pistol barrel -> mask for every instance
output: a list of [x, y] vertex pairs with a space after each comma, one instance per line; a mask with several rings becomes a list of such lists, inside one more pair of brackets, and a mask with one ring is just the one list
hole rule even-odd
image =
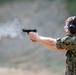
[[28, 32], [26, 33], [33, 32], [37, 32], [37, 29], [22, 29], [23, 32]]

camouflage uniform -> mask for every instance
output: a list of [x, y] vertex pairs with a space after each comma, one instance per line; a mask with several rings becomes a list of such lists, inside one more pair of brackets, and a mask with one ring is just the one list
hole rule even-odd
[[67, 55], [66, 64], [66, 74], [64, 75], [76, 75], [76, 36], [65, 36], [67, 37], [59, 38], [57, 40], [56, 45], [58, 49], [66, 49], [67, 50], [66, 57]]

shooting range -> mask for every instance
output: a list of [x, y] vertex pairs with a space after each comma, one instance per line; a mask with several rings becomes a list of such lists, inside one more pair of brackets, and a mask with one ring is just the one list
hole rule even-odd
[[60, 53], [53, 51], [46, 47], [38, 43], [35, 43], [31, 42], [29, 38], [27, 33], [22, 31], [22, 29], [37, 29], [37, 31], [40, 35], [48, 37], [58, 38], [59, 37], [65, 36], [65, 32], [63, 26], [64, 28], [65, 22], [65, 21], [69, 15], [69, 13], [66, 7], [67, 3], [65, 0], [64, 1], [62, 0], [0, 0], [0, 75], [64, 75], [65, 71], [65, 59], [66, 61], [65, 53]]

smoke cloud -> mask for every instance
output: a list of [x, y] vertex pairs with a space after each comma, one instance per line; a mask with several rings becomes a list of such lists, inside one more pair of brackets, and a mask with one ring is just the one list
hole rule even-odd
[[18, 37], [22, 38], [21, 31], [22, 33], [22, 29], [20, 27], [20, 23], [18, 19], [15, 19], [15, 20], [11, 22], [12, 21], [9, 21], [5, 23], [1, 23], [0, 26], [0, 39], [3, 37], [7, 37], [14, 38], [20, 36]]

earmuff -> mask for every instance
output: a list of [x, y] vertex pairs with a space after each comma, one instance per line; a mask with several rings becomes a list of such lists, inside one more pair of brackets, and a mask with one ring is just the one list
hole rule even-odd
[[72, 21], [70, 25], [69, 24], [69, 29], [72, 34], [75, 34], [76, 32], [76, 25], [74, 23], [75, 17], [72, 17]]

